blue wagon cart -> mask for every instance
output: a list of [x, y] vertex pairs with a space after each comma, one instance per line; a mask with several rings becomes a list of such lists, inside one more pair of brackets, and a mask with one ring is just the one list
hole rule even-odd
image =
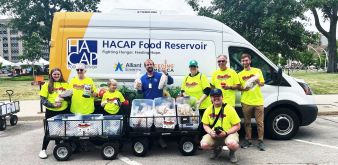
[[0, 131], [2, 131], [6, 129], [6, 118], [9, 118], [10, 124], [13, 126], [17, 124], [18, 120], [18, 119], [17, 115], [14, 115], [20, 111], [20, 105], [19, 101], [12, 101], [12, 99], [11, 98], [14, 93], [14, 91], [12, 90], [6, 90], [6, 92], [9, 98], [9, 102], [0, 102]]

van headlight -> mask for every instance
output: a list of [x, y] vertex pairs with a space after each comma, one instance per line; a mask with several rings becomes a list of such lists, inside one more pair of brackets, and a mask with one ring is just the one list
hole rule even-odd
[[302, 82], [298, 82], [298, 83], [303, 89], [306, 95], [312, 95], [313, 93], [311, 89], [308, 85], [308, 84]]

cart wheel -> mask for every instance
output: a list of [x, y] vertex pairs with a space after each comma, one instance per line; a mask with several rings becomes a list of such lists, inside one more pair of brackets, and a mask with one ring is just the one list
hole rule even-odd
[[119, 151], [119, 144], [117, 143], [106, 143], [102, 146], [101, 150], [101, 154], [103, 158], [107, 160], [111, 160], [116, 159], [117, 156]]
[[2, 131], [6, 129], [6, 118], [4, 118], [0, 117], [0, 131]]
[[68, 160], [71, 155], [72, 151], [71, 146], [67, 143], [62, 143], [57, 145], [56, 145], [53, 151], [53, 154], [56, 160], [57, 159], [59, 161], [64, 161]]
[[17, 124], [18, 120], [18, 119], [17, 115], [11, 115], [10, 118], [10, 124], [13, 126]]
[[190, 156], [194, 154], [197, 148], [197, 145], [193, 138], [189, 137], [185, 137], [181, 138], [181, 139], [179, 143], [179, 149], [182, 155], [186, 156]]
[[139, 139], [135, 139], [132, 144], [133, 155], [138, 156], [142, 157], [146, 155], [149, 149], [149, 140], [146, 138], [143, 138]]

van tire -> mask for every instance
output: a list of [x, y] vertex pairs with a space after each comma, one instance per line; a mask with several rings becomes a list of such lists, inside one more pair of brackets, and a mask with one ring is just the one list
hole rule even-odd
[[298, 132], [299, 126], [300, 120], [299, 122], [299, 117], [291, 109], [283, 107], [281, 107], [271, 111], [267, 116], [265, 124], [265, 128], [266, 134], [269, 138], [273, 139], [284, 140], [288, 140], [294, 137], [297, 132]]

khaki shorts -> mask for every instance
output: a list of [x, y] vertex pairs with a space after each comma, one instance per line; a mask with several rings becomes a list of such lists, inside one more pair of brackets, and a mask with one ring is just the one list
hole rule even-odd
[[239, 135], [236, 131], [236, 133], [228, 135], [226, 138], [213, 138], [208, 134], [204, 135], [201, 141], [201, 143], [205, 143], [212, 147], [217, 146], [223, 146], [232, 141], [234, 141], [238, 143], [239, 141]]

